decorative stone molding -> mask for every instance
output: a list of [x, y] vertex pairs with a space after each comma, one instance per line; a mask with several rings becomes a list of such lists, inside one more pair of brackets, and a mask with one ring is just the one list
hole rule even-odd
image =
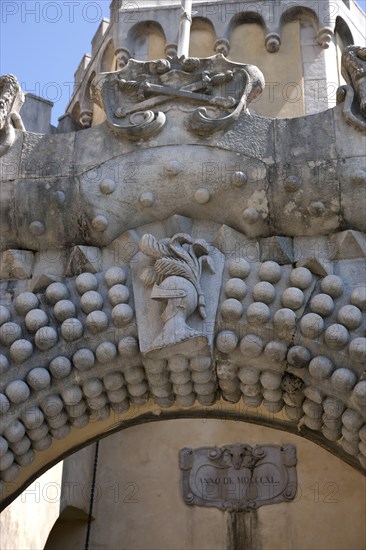
[[279, 51], [281, 43], [281, 39], [279, 34], [272, 32], [268, 34], [267, 34], [265, 38], [265, 44], [266, 50], [270, 53], [275, 53]]
[[[1, 420], [0, 475], [6, 503], [42, 469], [65, 453], [112, 430], [126, 426], [131, 418], [164, 417], [165, 408], [176, 414], [215, 412], [219, 417], [226, 405], [234, 418], [239, 405], [246, 407], [241, 420], [266, 415], [266, 423], [313, 439], [358, 469], [366, 467], [365, 299], [364, 271], [366, 222], [362, 211], [353, 205], [365, 199], [365, 152], [356, 130], [344, 122], [340, 106], [316, 116], [287, 120], [265, 119], [246, 112], [246, 106], [264, 84], [255, 68], [229, 63], [221, 54], [205, 60], [168, 58], [151, 63], [129, 62], [122, 71], [97, 77], [93, 87], [96, 101], [106, 109], [109, 121], [81, 132], [48, 136], [18, 132], [12, 148], [4, 153], [1, 209], [0, 398]], [[127, 107], [136, 116], [143, 104], [142, 124], [121, 123]], [[224, 101], [224, 109], [207, 103], [217, 96]], [[237, 95], [225, 94], [234, 83]], [[215, 115], [202, 112], [204, 103]]]
[[[57, 281], [45, 281], [45, 288], [37, 292], [28, 291], [20, 283], [13, 296], [8, 295], [0, 309], [0, 353], [2, 426], [0, 473], [3, 483], [12, 483], [54, 440], [67, 438], [72, 428], [83, 429], [92, 421], [107, 419], [112, 411], [119, 413], [153, 400], [158, 407], [192, 407], [196, 401], [210, 407], [221, 397], [232, 404], [242, 400], [249, 409], [261, 407], [274, 416], [284, 409], [288, 422], [315, 432], [324, 444], [335, 441], [340, 450], [365, 465], [365, 415], [366, 383], [363, 372], [366, 355], [365, 325], [366, 289], [361, 280], [349, 285], [346, 274], [358, 260], [351, 260], [343, 267], [344, 277], [333, 274], [322, 277], [307, 268], [248, 258], [245, 251], [253, 249], [253, 244], [242, 234], [242, 246], [232, 251], [231, 242], [240, 243], [238, 233], [227, 227], [212, 226], [200, 229], [200, 223], [176, 217], [147, 230], [143, 227], [118, 238], [119, 242], [136, 243], [131, 256], [123, 262], [102, 261], [100, 272], [83, 271], [80, 263], [79, 275]], [[191, 226], [189, 234], [181, 231]]]
[[[140, 278], [145, 288], [151, 288], [150, 299], [162, 302], [166, 306], [161, 315], [162, 325], [160, 329], [156, 308], [151, 314], [150, 300], [145, 294], [139, 302], [143, 312], [142, 320], [145, 315], [151, 327], [157, 326], [159, 331], [157, 336], [150, 339], [150, 343], [144, 353], [149, 356], [165, 358], [166, 354], [165, 348], [169, 348], [168, 355], [172, 356], [181, 354], [187, 357], [194, 357], [209, 346], [210, 340], [205, 333], [203, 321], [207, 318], [206, 298], [202, 286], [201, 280], [205, 266], [212, 275], [216, 274], [215, 262], [212, 257], [214, 253], [203, 239], [193, 239], [188, 234], [178, 233], [171, 238], [157, 241], [153, 235], [144, 235], [139, 244], [140, 250], [154, 261], [154, 265], [149, 265], [142, 270]], [[200, 330], [196, 330], [187, 324], [187, 319], [197, 311], [199, 320]], [[219, 279], [217, 285], [210, 285], [210, 300], [214, 302], [220, 283]], [[211, 315], [211, 324], [215, 322], [215, 314]]]

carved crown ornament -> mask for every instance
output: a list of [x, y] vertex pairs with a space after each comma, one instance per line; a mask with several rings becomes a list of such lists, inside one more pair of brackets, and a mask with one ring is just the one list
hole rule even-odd
[[221, 53], [209, 58], [171, 57], [148, 62], [143, 62], [130, 59], [123, 69], [115, 73], [102, 74], [96, 77], [92, 83], [93, 99], [106, 112], [108, 125], [119, 135], [137, 140], [155, 135], [163, 128], [166, 120], [167, 112], [173, 109], [182, 109], [187, 113], [186, 126], [192, 132], [202, 136], [207, 136], [221, 130], [227, 130], [251, 101], [261, 94], [265, 86], [263, 74], [255, 65], [246, 65], [228, 61]]

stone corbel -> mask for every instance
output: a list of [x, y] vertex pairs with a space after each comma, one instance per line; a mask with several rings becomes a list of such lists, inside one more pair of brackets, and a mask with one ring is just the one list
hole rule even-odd
[[177, 56], [177, 44], [173, 43], [170, 43], [165, 45], [165, 52], [166, 56], [174, 57]]
[[84, 128], [88, 128], [91, 127], [92, 123], [93, 115], [93, 111], [91, 110], [82, 110], [80, 115], [80, 119], [79, 120], [82, 125]]
[[131, 58], [131, 54], [129, 50], [125, 48], [119, 48], [115, 50], [116, 62], [116, 70], [120, 70], [124, 68], [127, 64], [130, 58]]
[[271, 53], [275, 53], [279, 51], [281, 44], [281, 39], [279, 34], [274, 32], [271, 32], [266, 35], [265, 40], [265, 45], [267, 52]]
[[318, 32], [317, 37], [317, 41], [320, 46], [324, 49], [328, 49], [332, 40], [334, 36], [334, 34], [333, 30], [329, 27], [322, 27]]
[[219, 38], [221, 39], [217, 39], [214, 45], [214, 47], [215, 53], [225, 55], [223, 56], [227, 57], [230, 51], [230, 41], [225, 38]]

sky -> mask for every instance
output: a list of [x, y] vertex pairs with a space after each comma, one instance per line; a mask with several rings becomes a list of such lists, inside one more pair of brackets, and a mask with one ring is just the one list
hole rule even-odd
[[[1, 18], [0, 23], [0, 74], [12, 73], [16, 75], [24, 91], [33, 93], [54, 102], [52, 123], [57, 125], [57, 120], [64, 112], [71, 95], [74, 73], [84, 54], [91, 51], [91, 40], [98, 27], [102, 17], [109, 17], [110, 0], [98, 0], [94, 1], [84, 0], [51, 0], [1, 0], [0, 5]], [[357, 0], [362, 7], [366, 12], [366, 0]], [[143, 0], [134, 0], [134, 4], [143, 5]]]

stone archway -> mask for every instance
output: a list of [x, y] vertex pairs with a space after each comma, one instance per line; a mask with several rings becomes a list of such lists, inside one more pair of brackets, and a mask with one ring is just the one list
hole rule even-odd
[[[267, 548], [277, 549], [288, 534], [288, 525], [297, 525], [292, 535], [293, 545], [310, 544], [314, 539], [318, 549], [327, 545], [339, 549], [343, 547], [345, 539], [355, 547], [362, 546], [362, 535], [364, 531], [363, 481], [357, 472], [315, 444], [296, 435], [260, 425], [225, 419], [204, 418], [166, 419], [162, 422], [155, 416], [157, 421], [137, 424], [100, 440], [98, 447], [93, 445], [65, 460], [62, 489], [52, 489], [56, 482], [42, 484], [42, 478], [23, 493], [23, 502], [34, 506], [36, 486], [40, 495], [62, 495], [61, 514], [45, 548], [79, 548], [99, 546], [103, 548], [117, 547], [119, 538], [125, 547], [164, 548], [200, 547], [205, 548], [227, 548], [229, 541], [238, 536], [241, 544], [244, 538]], [[238, 513], [188, 505], [180, 488], [179, 450], [187, 445], [194, 448], [214, 444], [220, 446], [230, 441], [239, 441], [254, 445], [261, 443], [280, 445], [291, 444], [297, 448], [297, 495], [291, 502]], [[350, 499], [359, 505], [353, 507], [354, 530], [348, 534], [342, 529], [344, 517], [348, 514]], [[312, 531], [308, 533], [305, 528], [310, 520], [314, 522]], [[88, 497], [89, 493], [93, 494], [91, 508]], [[272, 526], [275, 517], [276, 531]]]
[[[277, 260], [262, 261], [254, 240], [225, 226], [176, 217], [122, 234], [106, 248], [101, 260], [109, 268], [91, 273], [93, 262], [80, 245], [71, 253], [69, 266], [79, 273], [60, 282], [50, 282], [39, 292], [22, 291], [2, 310], [1, 341], [8, 351], [2, 358], [4, 368], [11, 360], [12, 368], [5, 369], [3, 402], [5, 422], [2, 439], [2, 472], [5, 505], [42, 471], [77, 448], [99, 437], [133, 424], [164, 418], [208, 416], [236, 418], [303, 434], [357, 468], [361, 468], [364, 433], [362, 403], [365, 381], [357, 382], [356, 372], [362, 373], [362, 309], [364, 305], [361, 287], [351, 288], [337, 275], [322, 276], [305, 267], [294, 267], [282, 259], [285, 253], [280, 239], [271, 240]], [[125, 261], [113, 262], [108, 251], [125, 251]], [[200, 262], [203, 270], [193, 278], [192, 271]]]
[[[46, 136], [12, 127], [14, 98], [4, 114], [6, 145], [1, 152], [4, 163], [1, 210], [1, 272], [0, 345], [2, 433], [0, 440], [0, 473], [5, 505], [43, 469], [85, 443], [126, 425], [132, 406], [137, 408], [132, 417], [148, 420], [150, 414], [164, 415], [165, 408], [179, 415], [225, 407], [234, 412], [238, 403], [245, 403], [247, 421], [259, 407], [272, 424], [308, 435], [359, 469], [365, 466], [365, 320], [366, 300], [364, 280], [365, 216], [353, 204], [365, 200], [364, 152], [353, 146], [364, 123], [350, 104], [362, 97], [362, 89], [347, 87], [345, 107], [352, 115], [353, 125], [340, 106], [317, 115], [282, 121], [254, 116], [243, 111], [263, 90], [263, 76], [255, 66], [231, 63], [221, 55], [203, 59], [171, 57], [147, 63], [131, 60], [121, 72], [98, 75], [92, 85], [93, 99], [106, 111], [107, 122], [79, 132]], [[232, 86], [232, 95], [210, 97], [226, 86]], [[127, 113], [119, 106], [128, 104]]]

